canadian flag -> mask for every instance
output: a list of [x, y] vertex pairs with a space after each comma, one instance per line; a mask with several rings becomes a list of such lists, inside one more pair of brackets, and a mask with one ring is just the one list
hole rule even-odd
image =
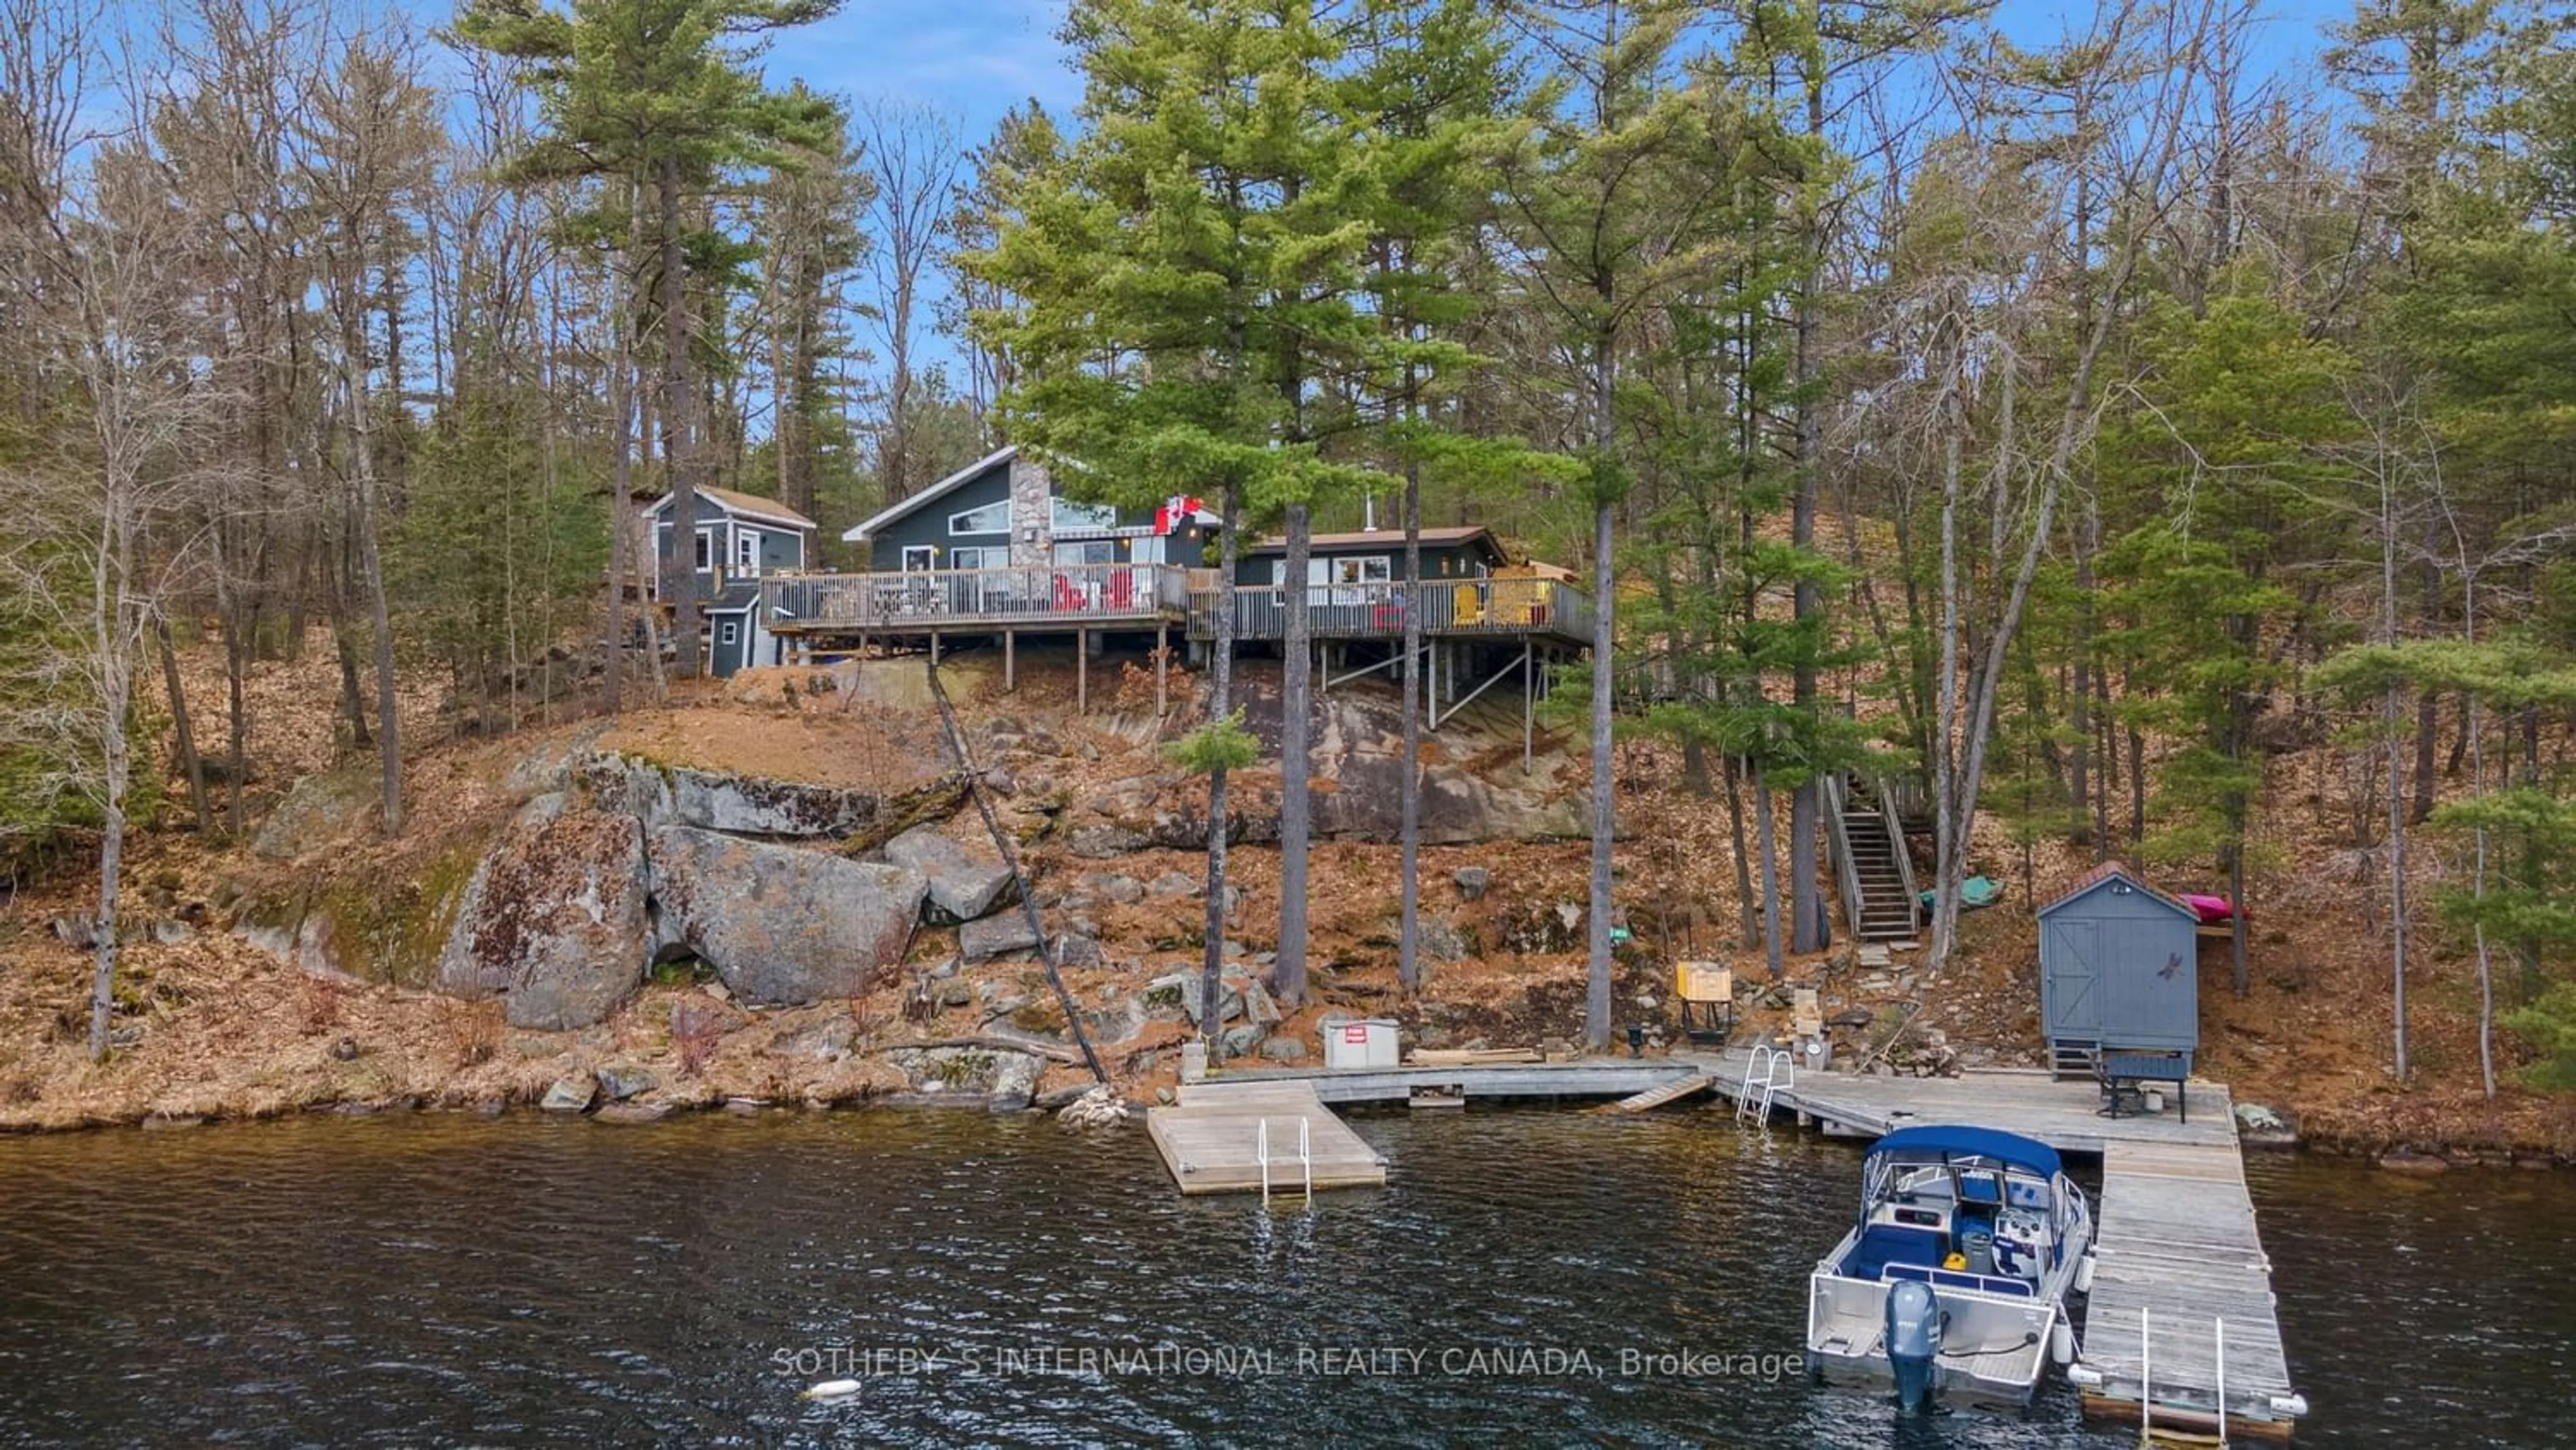
[[1157, 536], [1168, 536], [1179, 531], [1204, 509], [1204, 503], [1196, 497], [1174, 496], [1167, 499], [1165, 504], [1157, 509], [1153, 529]]

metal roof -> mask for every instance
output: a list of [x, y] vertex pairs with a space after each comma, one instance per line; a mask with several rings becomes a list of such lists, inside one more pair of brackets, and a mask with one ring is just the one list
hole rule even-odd
[[[1315, 549], [1343, 549], [1371, 546], [1402, 549], [1405, 535], [1401, 529], [1373, 530], [1314, 534], [1309, 541]], [[1420, 543], [1431, 546], [1457, 545], [1471, 542], [1481, 537], [1494, 544], [1494, 553], [1502, 554], [1499, 544], [1493, 541], [1489, 530], [1480, 526], [1449, 526], [1420, 529]], [[1245, 551], [1249, 554], [1282, 553], [1287, 545], [1283, 536], [1266, 536]]]
[[894, 503], [844, 532], [842, 541], [854, 543], [867, 540], [883, 527], [956, 490], [996, 465], [1006, 463], [1017, 454], [1017, 446], [1004, 447], [911, 495]]
[[2123, 863], [2115, 860], [2103, 862], [2087, 872], [2059, 894], [2037, 907], [2036, 915], [2043, 916], [2110, 881], [2119, 880], [2163, 903], [2197, 923], [2199, 915], [2186, 903], [2153, 885]]
[[[728, 512], [779, 524], [791, 528], [809, 530], [818, 527], [814, 521], [777, 500], [702, 484], [696, 490], [696, 494], [711, 500]], [[644, 509], [646, 516], [660, 514], [676, 495], [667, 492]]]

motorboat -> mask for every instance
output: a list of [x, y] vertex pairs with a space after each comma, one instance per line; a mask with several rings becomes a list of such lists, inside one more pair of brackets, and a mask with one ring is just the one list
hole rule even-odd
[[2075, 1347], [2067, 1299], [2088, 1286], [2093, 1225], [2087, 1196], [2063, 1172], [2058, 1153], [2046, 1144], [2012, 1133], [1972, 1126], [1921, 1125], [1902, 1128], [1877, 1140], [1866, 1153], [1859, 1220], [1811, 1274], [1807, 1351], [1809, 1370], [1829, 1384], [1894, 1380], [1901, 1410], [1920, 1414], [1947, 1396], [1981, 1404], [2028, 1405], [2049, 1362], [2072, 1363]]

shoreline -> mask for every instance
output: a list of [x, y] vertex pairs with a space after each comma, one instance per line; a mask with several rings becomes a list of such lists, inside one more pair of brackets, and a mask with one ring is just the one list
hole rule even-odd
[[[586, 1119], [608, 1127], [630, 1127], [707, 1114], [742, 1116], [876, 1112], [976, 1113], [996, 1117], [1050, 1117], [1089, 1089], [1065, 1085], [1030, 1095], [874, 1089], [788, 1100], [725, 1092], [707, 1084], [706, 1089], [664, 1097], [604, 1100], [577, 1110], [545, 1107], [541, 1098], [520, 1094], [419, 1094], [390, 1098], [324, 1097], [296, 1103], [178, 1113], [115, 1114], [52, 1122], [23, 1118], [0, 1120], [0, 1139], [119, 1131], [172, 1132], [328, 1117], [355, 1119], [436, 1115], [490, 1120], [503, 1118]], [[2239, 1139], [2245, 1154], [2361, 1161], [2391, 1174], [2425, 1177], [2470, 1170], [2550, 1171], [2576, 1168], [2576, 1158], [2540, 1147], [2479, 1144], [2470, 1133], [2442, 1140], [2408, 1135], [2370, 1139], [2333, 1135], [2283, 1137], [2246, 1132]], [[1609, 1099], [1536, 1098], [1488, 1101], [1483, 1111], [1590, 1111]], [[1131, 1082], [1116, 1094], [1135, 1119], [1159, 1103], [1155, 1093]], [[1393, 1115], [1401, 1104], [1365, 1103], [1337, 1107]]]

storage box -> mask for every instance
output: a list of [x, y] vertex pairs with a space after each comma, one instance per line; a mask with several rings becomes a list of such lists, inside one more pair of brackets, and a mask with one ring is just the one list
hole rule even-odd
[[1327, 1022], [1321, 1027], [1324, 1064], [1329, 1069], [1392, 1069], [1399, 1064], [1398, 1030], [1395, 1021], [1384, 1019], [1355, 1019]]

